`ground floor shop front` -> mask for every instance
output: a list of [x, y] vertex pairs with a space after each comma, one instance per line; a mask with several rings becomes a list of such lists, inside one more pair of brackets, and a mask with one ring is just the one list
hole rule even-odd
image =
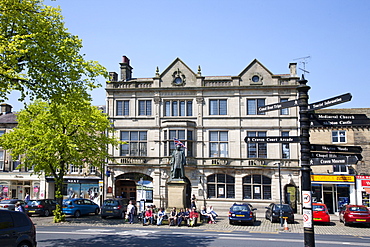
[[343, 205], [352, 204], [356, 204], [355, 176], [349, 175], [322, 175], [317, 174], [311, 175], [312, 195], [312, 202], [324, 203], [327, 207], [330, 214], [338, 213]]
[[15, 174], [4, 173], [0, 174], [0, 198], [4, 199], [8, 198], [25, 199], [26, 195], [30, 195], [30, 199], [44, 199], [46, 195], [45, 185], [45, 181], [43, 177], [39, 177], [35, 175], [31, 175], [30, 173], [24, 173], [20, 172]]

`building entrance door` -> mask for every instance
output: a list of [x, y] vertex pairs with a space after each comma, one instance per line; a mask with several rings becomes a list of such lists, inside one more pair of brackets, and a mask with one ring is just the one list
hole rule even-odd
[[335, 213], [334, 212], [333, 194], [333, 192], [331, 191], [324, 191], [324, 202], [326, 205], [328, 209], [328, 212], [331, 214]]

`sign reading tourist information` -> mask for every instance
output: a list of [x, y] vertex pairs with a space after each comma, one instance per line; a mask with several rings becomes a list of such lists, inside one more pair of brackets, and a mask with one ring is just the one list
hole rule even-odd
[[247, 143], [296, 143], [300, 142], [300, 138], [297, 136], [289, 136], [285, 137], [281, 136], [271, 136], [269, 137], [245, 137], [244, 141]]
[[311, 158], [310, 161], [310, 165], [341, 165], [356, 164], [358, 160], [356, 156], [345, 156], [347, 157], [329, 158]]
[[310, 121], [310, 125], [314, 127], [331, 127], [352, 126], [369, 126], [370, 124], [370, 119], [364, 114], [311, 114], [309, 115]]
[[351, 100], [352, 96], [350, 93], [346, 93], [348, 94], [345, 94], [328, 99], [319, 102], [313, 103], [308, 105], [308, 110], [315, 110], [324, 108], [328, 107], [342, 103], [347, 102]]
[[274, 104], [258, 107], [257, 111], [260, 113], [268, 111], [277, 110], [278, 110], [295, 106], [298, 106], [298, 100], [290, 100], [292, 101], [287, 101]]
[[361, 153], [362, 151], [362, 150], [361, 146], [347, 146], [325, 145], [315, 144], [311, 144], [310, 146], [310, 150], [312, 151], [316, 151], [320, 152], [322, 151], [327, 152], [346, 153]]

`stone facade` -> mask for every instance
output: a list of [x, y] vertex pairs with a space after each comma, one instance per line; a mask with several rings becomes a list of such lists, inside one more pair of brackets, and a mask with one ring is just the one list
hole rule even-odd
[[168, 207], [168, 188], [167, 184], [170, 172], [169, 162], [174, 146], [173, 138], [177, 138], [186, 145], [187, 163], [185, 167], [185, 174], [188, 185], [186, 194], [189, 204], [191, 195], [196, 195], [198, 206], [211, 205], [218, 209], [227, 210], [232, 203], [245, 201], [259, 208], [280, 200], [278, 167], [281, 163], [281, 177], [284, 202], [290, 202], [297, 210], [299, 206], [300, 169], [299, 164], [299, 143], [290, 143], [247, 144], [243, 139], [248, 135], [279, 136], [283, 135], [298, 136], [298, 109], [293, 108], [258, 114], [257, 107], [296, 99], [298, 80], [295, 63], [289, 64], [290, 74], [273, 74], [265, 66], [255, 59], [236, 76], [202, 76], [200, 65], [195, 73], [178, 57], [161, 73], [157, 67], [154, 78], [132, 78], [132, 68], [129, 60], [125, 55], [120, 66], [121, 80], [116, 72], [110, 72], [111, 80], [106, 84], [107, 102], [107, 113], [112, 122], [117, 137], [126, 142], [118, 149], [109, 148], [113, 160], [108, 161], [107, 170], [110, 176], [105, 179], [108, 197], [123, 197], [138, 201], [142, 199], [157, 206]]

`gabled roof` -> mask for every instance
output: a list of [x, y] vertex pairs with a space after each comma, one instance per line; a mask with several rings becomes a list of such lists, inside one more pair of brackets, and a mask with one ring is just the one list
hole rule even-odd
[[174, 67], [177, 62], [178, 64], [178, 62], [183, 64], [190, 72], [194, 74], [195, 77], [197, 75], [192, 71], [193, 70], [189, 68], [180, 58], [176, 58], [164, 71], [160, 74], [160, 78], [161, 77], [169, 71], [170, 69]]
[[273, 75], [273, 73], [266, 68], [263, 64], [256, 59], [255, 59], [238, 75], [241, 76], [247, 72], [251, 67], [257, 63], [258, 64], [266, 70], [269, 74]]

